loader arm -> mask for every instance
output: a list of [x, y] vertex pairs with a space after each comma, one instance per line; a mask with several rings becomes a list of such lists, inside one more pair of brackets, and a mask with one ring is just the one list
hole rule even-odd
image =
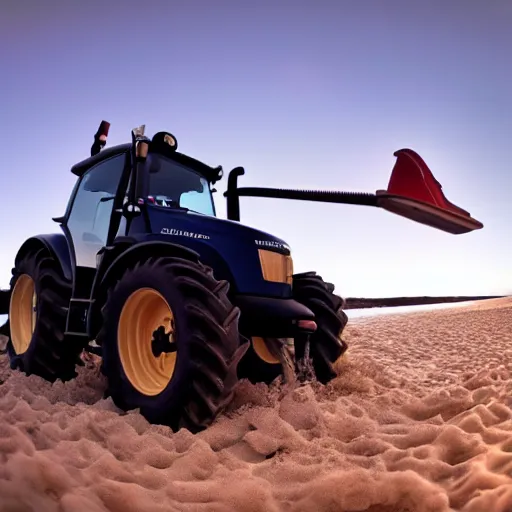
[[223, 194], [227, 199], [227, 215], [230, 220], [240, 221], [239, 197], [258, 197], [300, 200], [379, 207], [419, 223], [453, 234], [463, 234], [483, 227], [482, 223], [475, 219], [465, 210], [448, 201], [443, 192], [441, 184], [437, 181], [425, 163], [418, 154], [408, 148], [394, 152], [397, 159], [386, 190], [378, 190], [374, 193], [310, 190], [301, 190], [255, 187], [238, 187], [238, 177], [246, 174], [242, 167], [235, 168], [229, 174], [227, 191]]

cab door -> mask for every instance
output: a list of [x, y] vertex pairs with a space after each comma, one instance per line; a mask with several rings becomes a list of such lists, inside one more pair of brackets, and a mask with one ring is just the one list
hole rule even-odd
[[106, 244], [110, 226], [114, 204], [114, 199], [123, 174], [126, 155], [123, 153], [104, 160], [89, 169], [81, 178], [78, 184], [74, 198], [72, 202], [66, 224], [66, 228], [70, 235], [77, 267], [96, 268], [96, 254]]

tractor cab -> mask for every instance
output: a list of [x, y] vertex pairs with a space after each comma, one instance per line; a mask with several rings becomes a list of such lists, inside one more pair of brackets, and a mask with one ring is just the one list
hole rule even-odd
[[103, 121], [96, 135], [90, 157], [74, 165], [71, 170], [78, 178], [64, 215], [54, 219], [72, 239], [76, 254], [76, 266], [86, 268], [97, 268], [97, 252], [112, 243], [117, 237], [140, 233], [152, 233], [147, 208], [188, 212], [214, 217], [216, 213], [210, 185], [222, 176], [222, 167], [213, 168], [177, 151], [177, 140], [167, 132], [158, 132], [151, 141], [143, 136], [143, 127], [133, 131], [134, 139], [131, 144], [123, 144], [100, 151], [105, 145], [109, 124]]

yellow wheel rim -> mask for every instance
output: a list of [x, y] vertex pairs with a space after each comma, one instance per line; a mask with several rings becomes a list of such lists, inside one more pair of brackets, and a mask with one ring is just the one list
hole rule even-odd
[[176, 361], [176, 352], [164, 353], [155, 358], [152, 351], [152, 342], [155, 332], [159, 327], [163, 326], [170, 341], [174, 343], [174, 318], [172, 310], [162, 295], [154, 289], [144, 288], [132, 293], [124, 305], [121, 314], [118, 329], [118, 347], [121, 363], [124, 371], [131, 384], [141, 393], [148, 396], [155, 396], [164, 390], [172, 378]]
[[258, 357], [268, 364], [281, 364], [280, 360], [273, 355], [268, 348], [263, 338], [259, 337], [253, 337], [251, 338], [253, 349]]
[[18, 355], [26, 352], [30, 344], [34, 332], [37, 315], [36, 307], [37, 301], [37, 297], [35, 289], [35, 284], [32, 278], [26, 274], [22, 274], [17, 280], [11, 295], [9, 311], [9, 319], [11, 334], [11, 339], [14, 350]]

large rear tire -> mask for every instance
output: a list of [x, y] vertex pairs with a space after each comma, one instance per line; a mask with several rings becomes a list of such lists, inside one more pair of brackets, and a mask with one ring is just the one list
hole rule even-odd
[[76, 365], [83, 348], [65, 338], [66, 321], [72, 289], [71, 283], [65, 279], [55, 258], [44, 247], [27, 253], [17, 263], [13, 269], [10, 285], [9, 321], [2, 327], [2, 333], [8, 336], [7, 350], [12, 369], [17, 369], [29, 375], [35, 374], [51, 382], [60, 379], [66, 381], [76, 377]]
[[102, 346], [103, 360], [103, 371], [108, 381], [108, 392], [117, 406], [124, 410], [140, 408], [140, 412], [149, 422], [167, 425], [176, 430], [184, 427], [195, 433], [207, 427], [232, 399], [234, 388], [238, 381], [237, 370], [238, 363], [247, 349], [247, 342], [241, 345], [238, 329], [240, 310], [231, 304], [227, 296], [229, 282], [215, 280], [211, 269], [200, 263], [175, 257], [147, 258], [125, 271], [120, 280], [109, 289], [106, 303], [102, 309], [103, 325], [97, 337], [97, 343]]

